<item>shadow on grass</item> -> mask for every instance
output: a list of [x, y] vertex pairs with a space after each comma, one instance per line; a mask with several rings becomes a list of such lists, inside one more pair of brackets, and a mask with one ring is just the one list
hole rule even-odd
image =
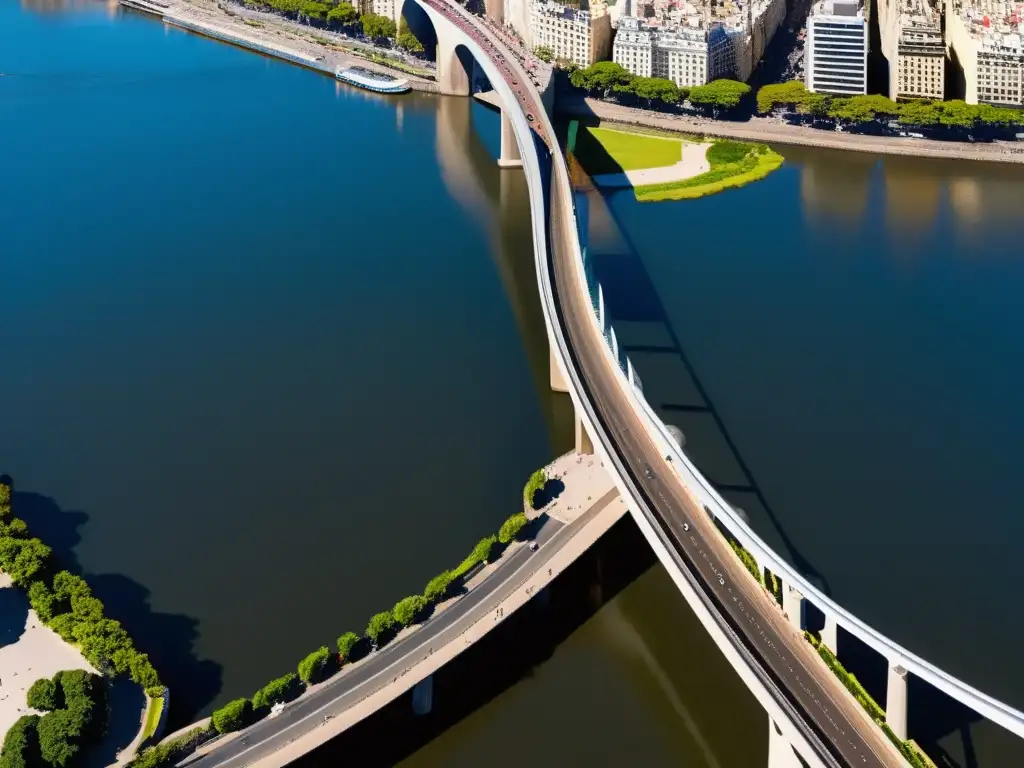
[[[82, 539], [80, 530], [89, 519], [85, 512], [64, 510], [51, 498], [36, 493], [16, 491], [12, 499], [12, 512], [24, 520], [33, 536], [37, 536], [52, 548], [58, 567], [85, 577], [95, 595], [104, 603], [106, 615], [121, 622], [140, 651], [149, 655], [162, 680], [171, 690], [171, 707], [168, 724], [170, 729], [191, 722], [197, 713], [209, 705], [220, 691], [222, 682], [222, 665], [210, 660], [200, 660], [193, 649], [199, 635], [197, 620], [188, 616], [156, 612], [150, 604], [150, 591], [126, 575], [84, 573], [75, 551]], [[174, 560], [167, 556], [167, 565], [173, 565]]]

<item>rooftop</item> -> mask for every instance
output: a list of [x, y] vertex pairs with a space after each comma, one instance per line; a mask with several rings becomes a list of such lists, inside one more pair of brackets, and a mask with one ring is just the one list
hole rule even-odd
[[1004, 0], [954, 0], [953, 9], [965, 25], [969, 34], [981, 43], [982, 50], [1013, 55], [1024, 55], [1024, 44], [1021, 39], [1024, 34], [1024, 3]]

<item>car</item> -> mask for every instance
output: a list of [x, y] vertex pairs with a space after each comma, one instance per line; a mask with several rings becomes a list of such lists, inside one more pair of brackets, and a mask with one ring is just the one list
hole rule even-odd
[[529, 549], [532, 551], [536, 551], [539, 549], [539, 545], [537, 541], [532, 541], [529, 545]]
[[645, 465], [644, 470], [645, 476], [649, 479], [654, 479], [654, 474], [650, 466]]
[[683, 522], [682, 527], [684, 531], [689, 531], [689, 525], [687, 522]]
[[718, 580], [720, 584], [724, 586], [725, 582], [724, 578], [720, 573], [718, 576]]

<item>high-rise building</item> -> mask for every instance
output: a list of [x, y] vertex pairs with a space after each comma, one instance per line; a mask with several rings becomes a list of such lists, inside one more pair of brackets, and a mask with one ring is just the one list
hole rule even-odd
[[533, 47], [545, 47], [551, 50], [555, 59], [563, 59], [574, 62], [581, 67], [586, 67], [597, 61], [606, 60], [611, 56], [611, 25], [606, 4], [601, 0], [595, 0], [586, 9], [563, 5], [549, 0], [543, 2], [535, 1], [530, 8], [530, 29], [529, 44]]
[[805, 51], [806, 85], [808, 89], [814, 92], [843, 96], [865, 94], [867, 90], [867, 67], [868, 31], [863, 7], [855, 0], [820, 0], [808, 18]]
[[969, 104], [985, 103], [999, 106], [1022, 107], [1024, 103], [1024, 6], [1002, 0], [978, 0], [974, 2], [959, 0], [946, 0], [946, 42], [963, 72], [965, 90], [964, 97]]
[[878, 8], [881, 50], [889, 65], [889, 96], [894, 99], [920, 98], [943, 99], [945, 91], [945, 65], [946, 51], [941, 28], [940, 11], [936, 4], [939, 0], [878, 0]]

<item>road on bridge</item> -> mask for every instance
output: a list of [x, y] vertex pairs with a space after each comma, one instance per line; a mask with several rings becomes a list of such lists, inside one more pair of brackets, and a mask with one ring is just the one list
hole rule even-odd
[[562, 210], [561, 197], [552, 189], [549, 227], [555, 289], [561, 322], [587, 394], [641, 498], [653, 512], [655, 526], [665, 532], [691, 574], [699, 580], [698, 589], [711, 596], [732, 628], [771, 674], [805, 722], [810, 722], [824, 745], [845, 764], [853, 766], [901, 766], [905, 763], [895, 748], [826, 667], [806, 640], [789, 624], [747, 572], [707, 514], [690, 495], [641, 422], [600, 346], [604, 342], [593, 325], [589, 296], [584, 295], [567, 238], [576, 226], [573, 212]]

